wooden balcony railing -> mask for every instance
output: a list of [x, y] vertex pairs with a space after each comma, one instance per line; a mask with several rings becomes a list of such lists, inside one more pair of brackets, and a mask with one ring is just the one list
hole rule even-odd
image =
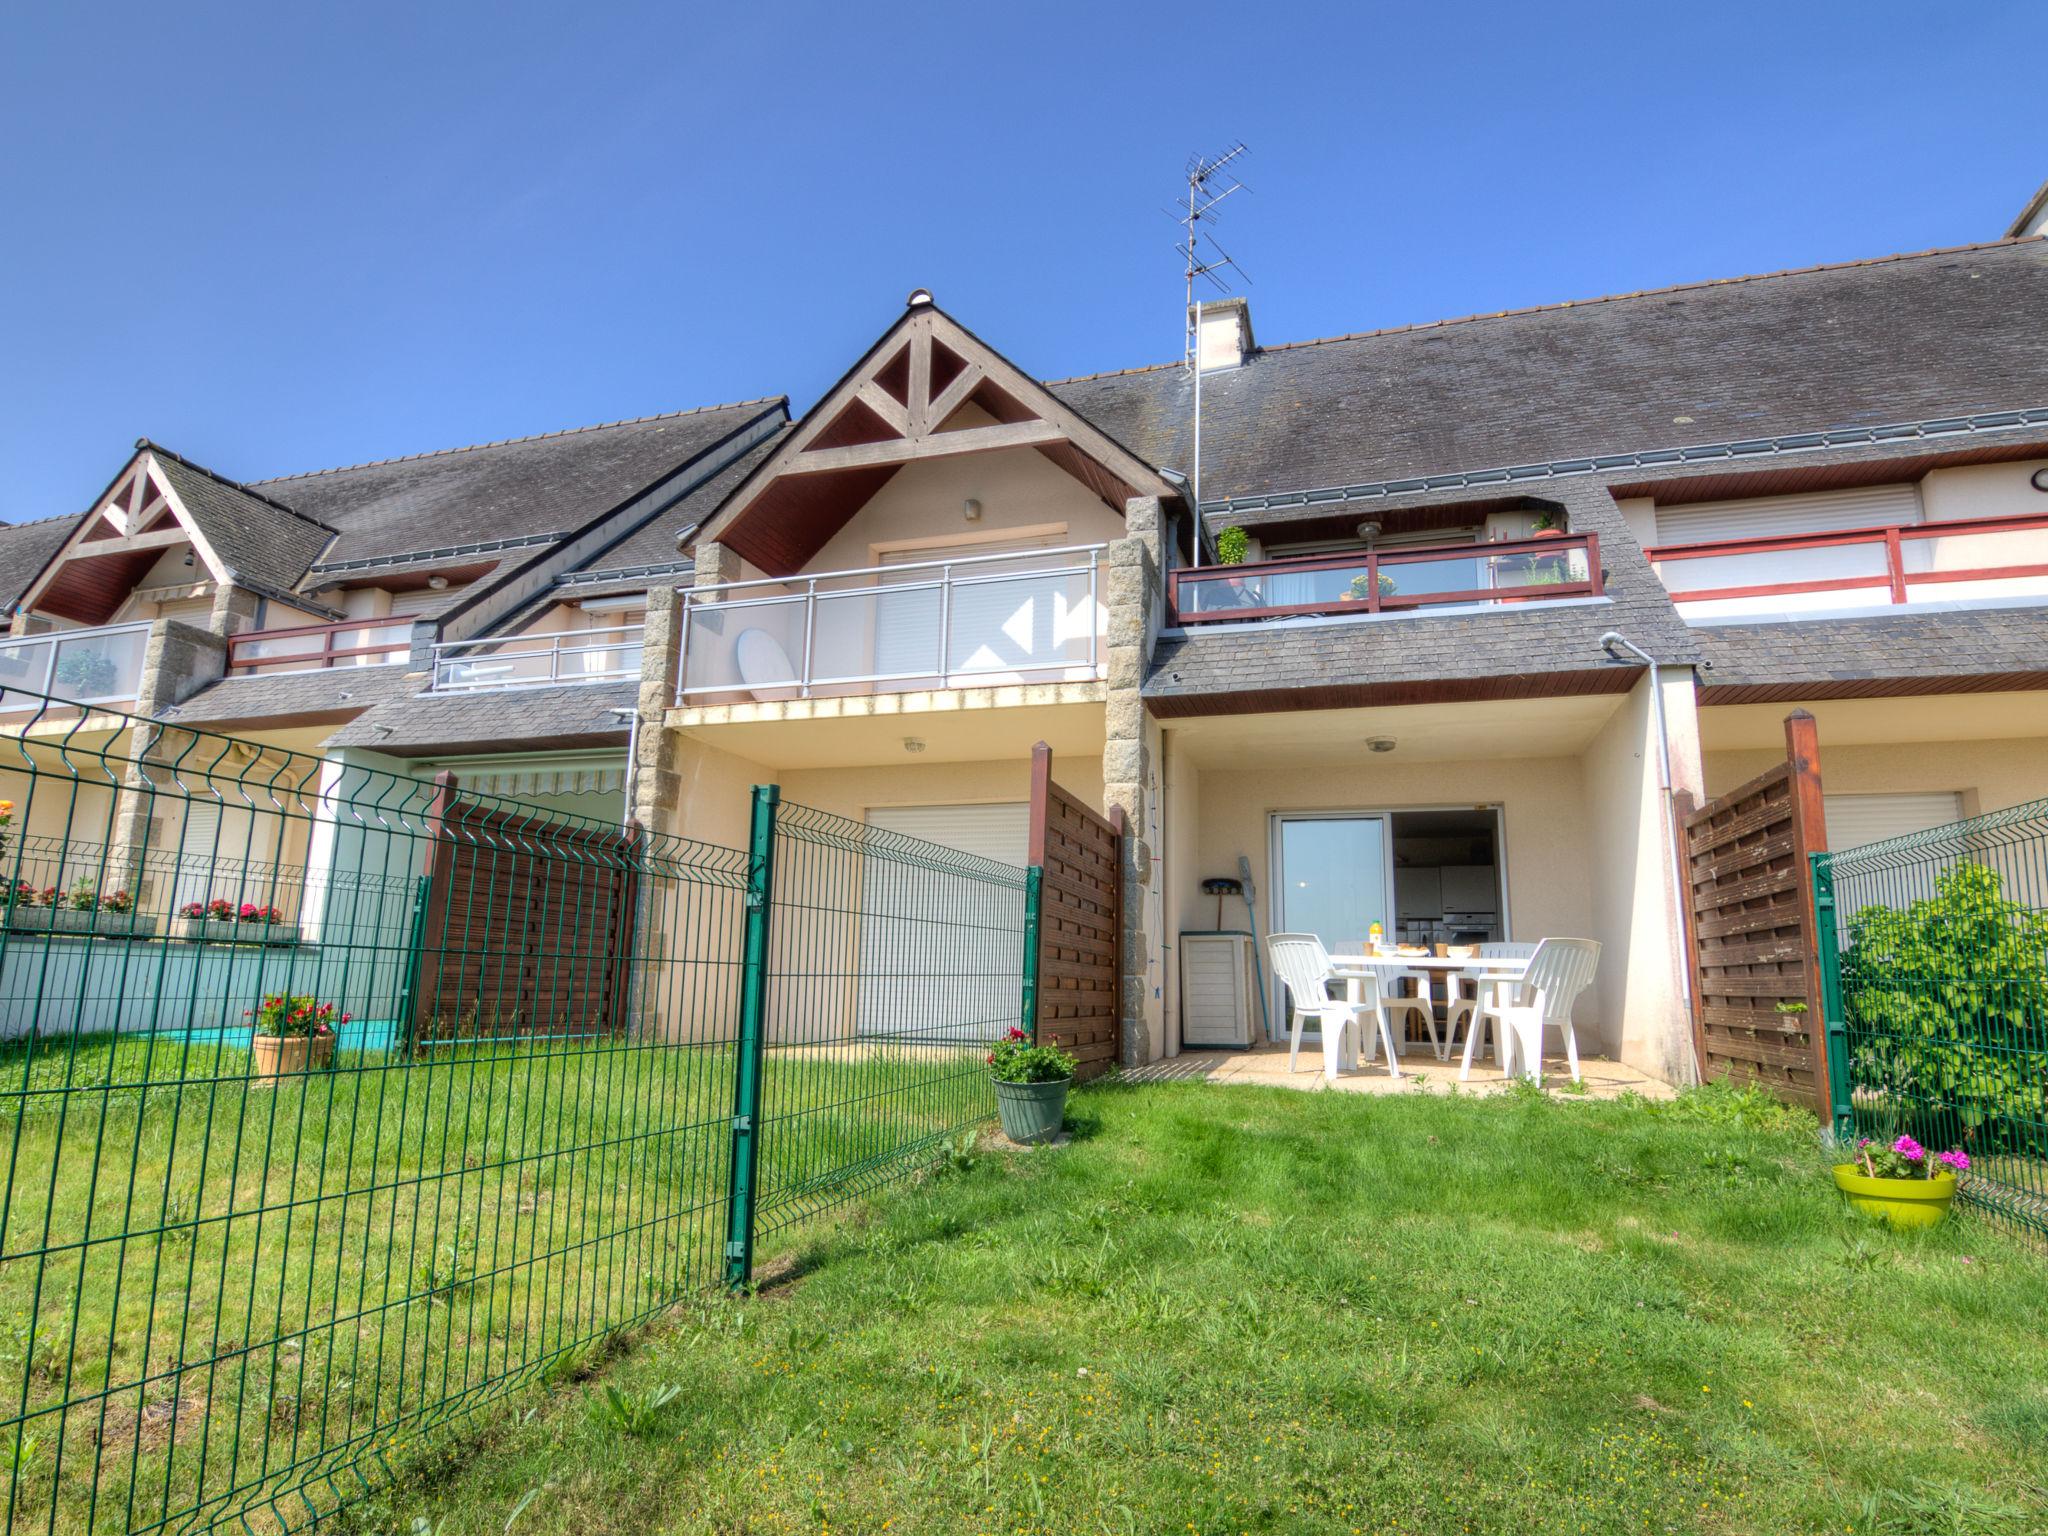
[[1602, 596], [1603, 580], [1596, 534], [1559, 534], [1512, 541], [1399, 547], [1308, 558], [1178, 569], [1171, 574], [1170, 599], [1175, 622], [1183, 626], [1301, 616], [1392, 613], [1452, 605], [1508, 605]]
[[306, 671], [342, 666], [380, 665], [404, 662], [409, 656], [412, 619], [386, 617], [245, 632], [231, 636], [228, 643], [228, 668], [231, 675], [250, 675], [266, 671]]
[[1856, 604], [1903, 605], [1945, 597], [2048, 595], [2048, 514], [1791, 534], [1651, 548], [1645, 552], [1675, 601], [1683, 605], [1721, 603], [1736, 611], [1763, 611], [1762, 599], [1801, 598], [1785, 607], [1818, 609]]

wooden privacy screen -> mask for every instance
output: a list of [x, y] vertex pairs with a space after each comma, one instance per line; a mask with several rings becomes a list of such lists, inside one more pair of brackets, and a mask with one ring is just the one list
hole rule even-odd
[[485, 808], [455, 798], [452, 775], [443, 774], [431, 822], [428, 879], [412, 1025], [413, 1040], [613, 1034], [624, 1026], [638, 880], [632, 838], [623, 832], [553, 824], [544, 815]]
[[1695, 1038], [1703, 1078], [1764, 1085], [1780, 1097], [1827, 1115], [1826, 1053], [1809, 854], [1826, 846], [1813, 718], [1800, 710], [1786, 720], [1788, 760], [1682, 818], [1690, 889], [1689, 934], [1695, 981]]
[[1026, 957], [1036, 979], [1032, 1026], [1039, 1043], [1059, 1045], [1078, 1059], [1080, 1080], [1109, 1071], [1120, 1059], [1119, 989], [1120, 877], [1124, 825], [1120, 807], [1106, 820], [1051, 778], [1051, 749], [1042, 742], [1034, 748], [1031, 789], [1029, 863], [1039, 874], [1039, 911], [1036, 957]]

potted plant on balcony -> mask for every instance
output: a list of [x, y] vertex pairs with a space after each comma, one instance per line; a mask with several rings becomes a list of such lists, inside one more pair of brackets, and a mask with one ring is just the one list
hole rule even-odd
[[1056, 1046], [1034, 1045], [1024, 1030], [1013, 1026], [988, 1055], [1002, 1130], [1014, 1142], [1027, 1145], [1053, 1140], [1063, 1127], [1065, 1105], [1077, 1064], [1073, 1057]]
[[8, 845], [8, 834], [13, 819], [14, 803], [10, 800], [0, 799], [0, 855], [4, 855]]
[[325, 1069], [332, 1065], [337, 1028], [350, 1021], [350, 1014], [338, 1013], [333, 1003], [319, 1001], [311, 996], [279, 993], [265, 996], [256, 1009], [244, 1011], [253, 1020], [252, 1077], [259, 1082], [273, 1082], [285, 1075]]
[[1865, 1138], [1858, 1139], [1856, 1160], [1834, 1166], [1835, 1185], [1856, 1209], [1880, 1217], [1896, 1230], [1936, 1225], [1946, 1216], [1958, 1187], [1958, 1176], [1969, 1169], [1969, 1156], [1957, 1148], [1934, 1155], [1908, 1134], [1900, 1134], [1888, 1145]]

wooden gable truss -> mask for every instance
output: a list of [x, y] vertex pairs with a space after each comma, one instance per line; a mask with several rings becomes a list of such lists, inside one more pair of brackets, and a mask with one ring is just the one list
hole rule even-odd
[[92, 511], [79, 524], [26, 590], [19, 606], [24, 612], [39, 612], [89, 626], [109, 623], [166, 550], [189, 544], [201, 569], [194, 579], [208, 578], [217, 583], [231, 578], [158, 467], [153, 453], [145, 448], [134, 455]]
[[836, 529], [906, 465], [953, 456], [1022, 449], [1035, 450], [1120, 514], [1129, 497], [1176, 495], [1154, 467], [1147, 465], [929, 302], [915, 305], [797, 425], [783, 444], [748, 477], [698, 535], [699, 542], [717, 541], [771, 575], [791, 575], [817, 554]]

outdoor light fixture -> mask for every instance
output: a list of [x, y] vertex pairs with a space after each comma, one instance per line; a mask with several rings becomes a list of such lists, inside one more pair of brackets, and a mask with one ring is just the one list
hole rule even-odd
[[926, 744], [923, 739], [914, 737], [905, 737], [902, 743], [904, 749], [907, 753], [916, 754], [924, 752]]
[[445, 575], [431, 575], [427, 581], [428, 587], [432, 590], [438, 591], [446, 589], [450, 583]]
[[2048, 492], [2048, 468], [2044, 468], [2033, 473], [2030, 480], [2031, 485], [2037, 490]]
[[1367, 739], [1365, 744], [1370, 751], [1381, 754], [1388, 753], [1394, 750], [1396, 746], [1395, 738], [1388, 737], [1374, 737]]
[[982, 504], [977, 498], [967, 498], [963, 504], [963, 515], [966, 520], [971, 522], [980, 520], [982, 513]]

